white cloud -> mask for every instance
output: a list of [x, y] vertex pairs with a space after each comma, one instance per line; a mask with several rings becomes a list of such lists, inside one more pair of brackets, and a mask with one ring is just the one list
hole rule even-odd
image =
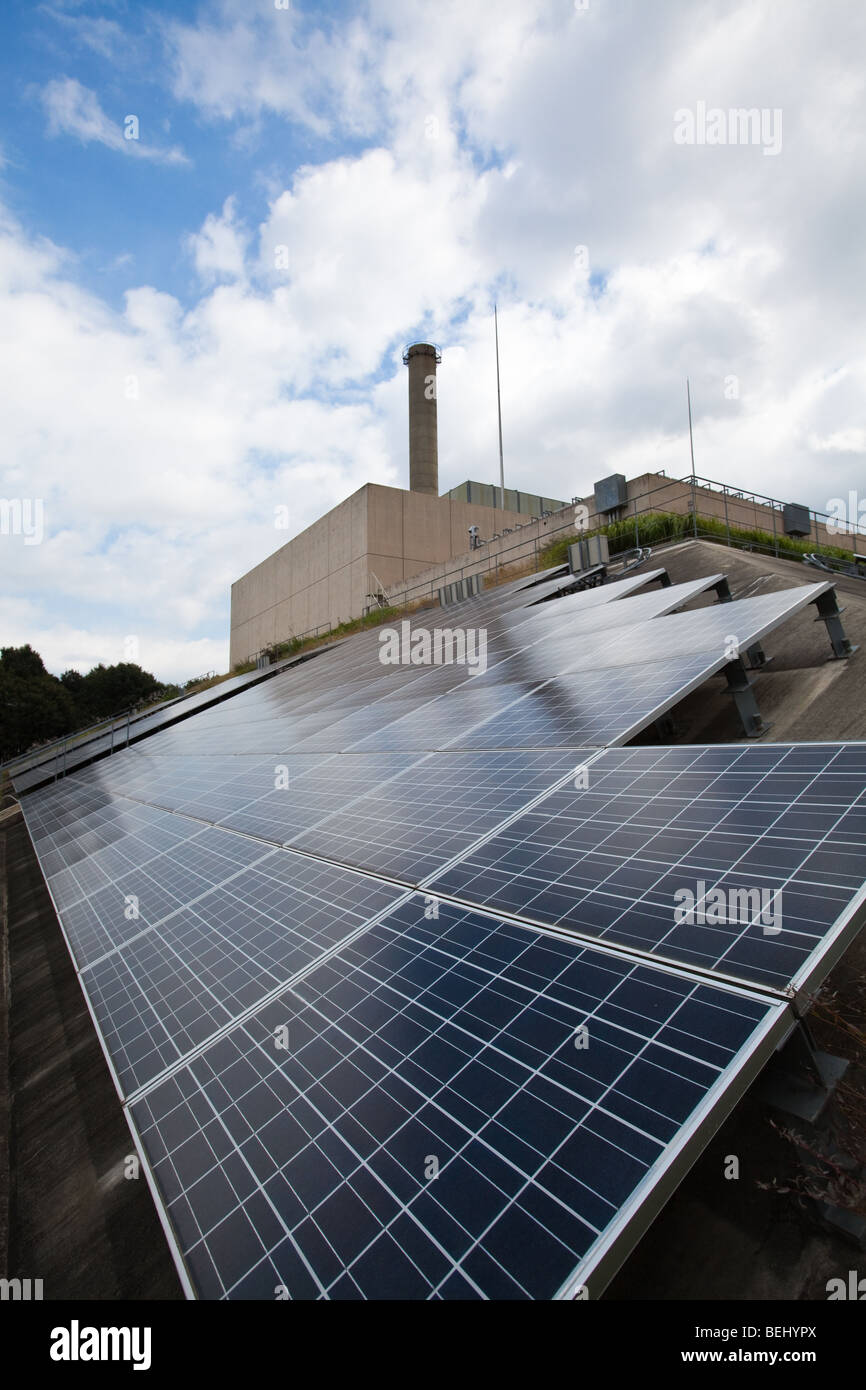
[[[41, 98], [48, 117], [48, 133], [53, 136], [64, 134], [72, 135], [85, 144], [96, 142], [118, 152], [166, 164], [189, 164], [188, 158], [179, 147], [163, 148], [140, 142], [140, 117], [134, 113], [125, 113], [122, 125], [110, 120], [103, 110], [95, 93], [74, 79], [69, 77], [50, 80], [42, 90]], [[126, 136], [125, 129], [135, 133]]]
[[78, 13], [65, 13], [62, 8], [45, 6], [46, 11], [52, 20], [63, 24], [75, 40], [100, 56], [109, 59], [115, 64], [129, 58], [131, 43], [129, 32], [118, 23], [103, 16], [90, 16]]
[[[227, 668], [228, 642], [206, 638], [186, 641], [159, 634], [141, 635], [120, 629], [99, 631], [64, 622], [55, 622], [36, 605], [0, 599], [0, 624], [3, 630], [3, 646], [20, 646], [29, 644], [39, 652], [47, 669], [58, 676], [70, 668], [85, 673], [99, 663], [109, 665], [132, 660], [166, 682], [183, 682], [195, 676], [214, 671], [221, 673]], [[129, 639], [134, 639], [138, 644], [132, 647]]]
[[[7, 593], [34, 606], [18, 625], [67, 653], [75, 642], [51, 635], [79, 620], [57, 610], [60, 594], [87, 614], [80, 624], [94, 650], [109, 649], [119, 633], [136, 631], [181, 677], [220, 661], [198, 659], [197, 641], [226, 646], [230, 582], [366, 480], [405, 485], [407, 474], [406, 378], [398, 346], [414, 332], [443, 342], [439, 405], [441, 487], [498, 474], [491, 300], [499, 299], [507, 483], [569, 499], [609, 472], [689, 471], [684, 378], [691, 377], [697, 469], [704, 475], [824, 509], [863, 479], [863, 154], [861, 50], [866, 18], [836, 0], [821, 8], [796, 0], [784, 8], [707, 0], [698, 26], [689, 10], [671, 3], [574, 6], [516, 0], [430, 7], [375, 0], [346, 24], [226, 0], [197, 23], [168, 25], [173, 90], [251, 159], [278, 117], [301, 129], [307, 163], [282, 169], [272, 138], [251, 174], [273, 190], [263, 217], [226, 185], [208, 216], [182, 239], [200, 277], [188, 305], [153, 285], [131, 285], [119, 314], [75, 283], [75, 264], [58, 246], [34, 240], [7, 219], [0, 240], [0, 363], [7, 395], [5, 493], [45, 497], [45, 544], [0, 548]], [[775, 160], [750, 147], [678, 147], [673, 140], [673, 112], [697, 103], [784, 109], [784, 148]], [[122, 138], [89, 92], [69, 79], [53, 86], [57, 128], [113, 145]], [[289, 504], [291, 531], [274, 530], [274, 506]], [[587, 245], [592, 279], [575, 259], [575, 246]]]
[[[69, 263], [51, 243], [35, 243], [7, 216], [0, 237], [0, 364], [8, 409], [3, 426], [8, 444], [2, 495], [43, 499], [45, 536], [42, 544], [24, 547], [21, 536], [0, 537], [0, 583], [11, 601], [31, 603], [24, 641], [51, 643], [71, 612], [86, 612], [92, 648], [107, 660], [118, 633], [138, 632], [159, 676], [189, 676], [201, 667], [198, 642], [209, 641], [227, 664], [228, 603], [231, 581], [289, 538], [275, 526], [275, 507], [287, 505], [293, 533], [366, 481], [397, 481], [371, 402], [332, 407], [327, 402], [286, 396], [285, 383], [305, 371], [303, 335], [282, 316], [277, 299], [238, 285], [217, 287], [186, 314], [175, 298], [145, 286], [129, 291], [120, 315], [64, 277]], [[172, 671], [157, 666], [170, 643]]]
[[200, 232], [189, 237], [188, 246], [193, 256], [198, 274], [207, 282], [223, 277], [240, 280], [244, 277], [246, 249], [249, 237], [245, 229], [238, 224], [235, 216], [236, 200], [232, 196], [225, 201], [221, 216], [208, 215]]

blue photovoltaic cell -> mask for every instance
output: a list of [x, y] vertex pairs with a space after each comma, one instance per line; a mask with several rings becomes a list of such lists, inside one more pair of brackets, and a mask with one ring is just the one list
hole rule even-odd
[[[781, 989], [799, 980], [805, 965], [860, 896], [866, 871], [866, 744], [825, 744], [652, 748], [606, 750], [587, 768], [587, 787], [571, 784], [551, 794], [434, 880], [431, 890], [670, 960]], [[706, 895], [717, 888], [725, 894], [724, 909]], [[682, 918], [689, 905], [683, 891], [694, 895], [693, 919]]]
[[[670, 1147], [699, 1105], [723, 1087], [748, 1053], [780, 1018], [777, 1005], [665, 973], [441, 903], [437, 920], [425, 917], [425, 902], [417, 895], [136, 1101], [130, 1108], [194, 1288], [202, 1298], [274, 1298], [282, 1285], [292, 1299], [552, 1299], [601, 1243], [638, 1185], [664, 1168]], [[574, 1046], [581, 1028], [588, 1045]]]
[[303, 856], [275, 850], [212, 889], [192, 884], [191, 905], [179, 908], [159, 924], [129, 936], [129, 925], [119, 913], [117, 947], [84, 967], [82, 980], [126, 1096], [149, 1082], [163, 1069], [159, 1063], [175, 1048], [174, 1062], [360, 928], [367, 920], [399, 899], [401, 889]]
[[560, 780], [580, 761], [573, 752], [505, 752], [489, 750], [479, 753], [433, 753], [414, 762], [407, 770], [352, 801], [294, 838], [294, 847], [415, 885]]

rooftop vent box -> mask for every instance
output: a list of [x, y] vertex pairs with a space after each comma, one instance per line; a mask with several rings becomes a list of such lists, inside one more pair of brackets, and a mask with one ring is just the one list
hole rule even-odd
[[595, 510], [599, 513], [609, 513], [627, 505], [627, 484], [625, 475], [615, 474], [594, 483], [594, 492]]
[[783, 523], [785, 535], [796, 537], [805, 537], [810, 535], [812, 529], [810, 511], [808, 507], [797, 504], [790, 503], [784, 505], [783, 514]]
[[438, 589], [439, 604], [443, 608], [477, 595], [483, 591], [484, 583], [484, 576], [480, 573], [476, 573]]
[[609, 561], [609, 551], [608, 538], [603, 535], [596, 535], [577, 542], [569, 546], [568, 551], [569, 568], [572, 574], [577, 574], [599, 565], [607, 565]]

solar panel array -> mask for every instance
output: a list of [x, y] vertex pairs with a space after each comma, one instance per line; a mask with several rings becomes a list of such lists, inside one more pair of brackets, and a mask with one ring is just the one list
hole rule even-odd
[[[688, 1154], [693, 1156], [791, 1026], [790, 994], [815, 982], [858, 925], [864, 901], [864, 745], [621, 748], [622, 743], [729, 661], [732, 637], [743, 650], [827, 589], [825, 583], [676, 614], [716, 585], [721, 576], [638, 595], [658, 571], [537, 604], [568, 577], [517, 582], [397, 627], [398, 664], [384, 662], [383, 634], [371, 630], [23, 799], [25, 816], [188, 1293], [203, 1298], [552, 1298], [599, 1290], [633, 1241], [633, 1218], [658, 1209]], [[483, 633], [483, 662], [413, 665], [413, 636], [434, 625]], [[746, 891], [749, 920], [710, 919], [709, 889]], [[674, 919], [677, 891], [692, 892], [695, 921]]]
[[[866, 875], [866, 744], [825, 744], [615, 749], [598, 755], [590, 767], [587, 790], [567, 786], [551, 793], [430, 882], [430, 889], [534, 922], [575, 931], [586, 938], [620, 944], [659, 958], [778, 990], [806, 985], [810, 965], [836, 923], [857, 926], [857, 897]], [[688, 890], [696, 899], [689, 916], [678, 922], [670, 911], [678, 890]], [[745, 893], [736, 917], [711, 895]]]
[[39, 749], [14, 761], [7, 766], [17, 791], [22, 792], [36, 787], [134, 743], [169, 725], [183, 720], [199, 711], [233, 696], [239, 691], [259, 683], [299, 661], [309, 660], [309, 655], [276, 663], [273, 667], [256, 670], [232, 677], [192, 694], [161, 702], [153, 708], [131, 716], [128, 727], [119, 721], [106, 733], [98, 733], [70, 744], [67, 740], [55, 740], [47, 749]]

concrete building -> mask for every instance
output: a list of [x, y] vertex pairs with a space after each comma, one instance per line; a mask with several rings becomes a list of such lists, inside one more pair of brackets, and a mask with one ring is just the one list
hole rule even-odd
[[[409, 490], [368, 483], [232, 584], [230, 658], [232, 668], [293, 637], [318, 633], [360, 617], [382, 598], [399, 605], [434, 596], [440, 586], [478, 572], [499, 576], [503, 569], [532, 562], [549, 542], [568, 534], [634, 518], [636, 544], [640, 543], [640, 518], [652, 512], [691, 513], [696, 519], [694, 535], [700, 535], [702, 517], [732, 528], [759, 529], [779, 538], [791, 533], [814, 538], [815, 544], [864, 549], [865, 536], [836, 535], [816, 513], [699, 479], [673, 479], [651, 472], [629, 481], [617, 474], [597, 481], [589, 495], [567, 503], [506, 488], [503, 511], [498, 486], [467, 481], [440, 498], [438, 477], [437, 366], [442, 356], [436, 344], [421, 342], [408, 345], [402, 357], [408, 369], [409, 433]], [[478, 547], [470, 544], [469, 527], [477, 527]]]
[[[504, 508], [513, 513], [518, 513], [523, 517], [540, 517], [545, 513], [551, 513], [559, 510], [567, 505], [566, 501], [544, 497], [515, 489], [504, 488]], [[447, 495], [453, 500], [468, 502], [480, 502], [484, 505], [496, 508], [500, 506], [500, 485], [475, 481], [468, 481], [451, 489]]]
[[364, 615], [372, 595], [397, 586], [469, 549], [469, 526], [476, 525], [483, 538], [516, 526], [527, 519], [520, 514], [431, 494], [368, 483], [232, 585], [230, 661], [232, 668], [270, 645], [319, 627], [326, 628]]
[[[475, 574], [490, 574], [494, 582], [515, 567], [533, 565], [546, 546], [561, 538], [599, 529], [615, 520], [635, 527], [635, 545], [649, 543], [640, 526], [650, 514], [662, 513], [694, 517], [694, 536], [708, 533], [704, 521], [713, 524], [720, 540], [719, 527], [766, 532], [771, 548], [773, 538], [785, 539], [785, 507], [769, 498], [703, 479], [673, 479], [659, 473], [645, 473], [633, 479], [620, 479], [616, 507], [605, 510], [603, 504], [611, 500], [593, 490], [546, 516], [522, 517], [516, 528], [511, 520], [503, 527], [503, 512], [495, 513], [500, 523], [491, 531], [480, 531], [485, 544], [464, 552], [388, 588], [388, 600], [398, 606], [433, 597], [441, 586]], [[858, 554], [866, 553], [866, 529], [845, 533], [826, 524], [833, 519], [800, 507], [810, 531], [798, 535], [818, 550], [829, 546]]]
[[363, 616], [376, 596], [469, 549], [469, 527], [473, 525], [484, 538], [518, 527], [526, 518], [517, 498], [514, 512], [473, 496], [467, 484], [465, 497], [439, 496], [436, 369], [442, 355], [437, 345], [421, 341], [406, 347], [402, 358], [408, 369], [409, 425], [409, 490], [368, 483], [232, 585], [230, 661], [232, 668], [276, 643]]

